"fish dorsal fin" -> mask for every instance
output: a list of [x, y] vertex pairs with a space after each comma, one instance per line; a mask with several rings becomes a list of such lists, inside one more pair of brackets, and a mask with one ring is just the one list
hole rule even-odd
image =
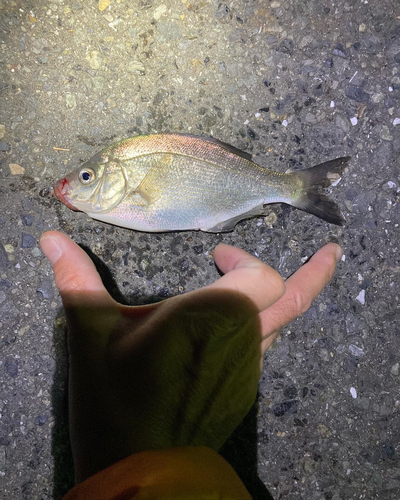
[[188, 137], [192, 137], [198, 139], [204, 140], [204, 141], [212, 143], [226, 150], [226, 151], [241, 157], [249, 161], [253, 160], [252, 159], [252, 155], [251, 154], [241, 150], [229, 144], [209, 136], [197, 136], [193, 134], [181, 134], [179, 135], [184, 135]]

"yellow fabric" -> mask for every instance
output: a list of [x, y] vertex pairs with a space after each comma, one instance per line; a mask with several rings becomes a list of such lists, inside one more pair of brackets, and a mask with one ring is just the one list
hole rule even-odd
[[206, 447], [183, 447], [143, 452], [134, 454], [96, 474], [75, 487], [62, 500], [178, 500], [252, 500], [245, 487], [233, 469], [223, 458], [210, 448]]

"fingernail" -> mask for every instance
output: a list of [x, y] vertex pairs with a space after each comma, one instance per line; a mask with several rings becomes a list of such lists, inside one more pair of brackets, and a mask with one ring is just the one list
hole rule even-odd
[[343, 254], [343, 252], [340, 246], [338, 245], [337, 244], [335, 256], [336, 258], [336, 262], [340, 262], [339, 261], [341, 258]]
[[53, 266], [57, 261], [58, 261], [62, 254], [62, 250], [56, 238], [49, 236], [45, 236], [40, 238], [40, 245], [42, 250]]

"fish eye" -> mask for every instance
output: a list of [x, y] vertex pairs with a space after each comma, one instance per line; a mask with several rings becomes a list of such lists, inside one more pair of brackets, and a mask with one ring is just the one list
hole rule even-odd
[[82, 169], [79, 173], [79, 180], [80, 180], [82, 184], [88, 184], [95, 180], [95, 174], [94, 170], [86, 168], [87, 169]]

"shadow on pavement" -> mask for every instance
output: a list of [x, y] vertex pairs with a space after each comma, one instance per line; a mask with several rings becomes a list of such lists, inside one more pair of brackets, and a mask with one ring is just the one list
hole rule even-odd
[[[74, 486], [74, 472], [72, 454], [69, 440], [68, 417], [68, 356], [66, 336], [66, 322], [64, 310], [60, 309], [55, 322], [53, 337], [53, 346], [55, 351], [56, 367], [52, 390], [52, 404], [54, 416], [54, 425], [52, 433], [52, 454], [54, 459], [53, 498], [59, 500]], [[241, 424], [234, 432], [220, 451], [221, 455], [231, 464], [247, 488], [253, 499], [258, 500], [274, 500], [257, 474], [257, 416], [258, 406], [256, 401], [253, 406]], [[108, 267], [89, 249], [81, 244], [81, 246], [92, 259], [110, 295], [117, 301], [124, 304], [131, 303], [121, 293]], [[159, 301], [160, 296], [142, 298], [135, 298], [141, 303], [149, 303]]]

